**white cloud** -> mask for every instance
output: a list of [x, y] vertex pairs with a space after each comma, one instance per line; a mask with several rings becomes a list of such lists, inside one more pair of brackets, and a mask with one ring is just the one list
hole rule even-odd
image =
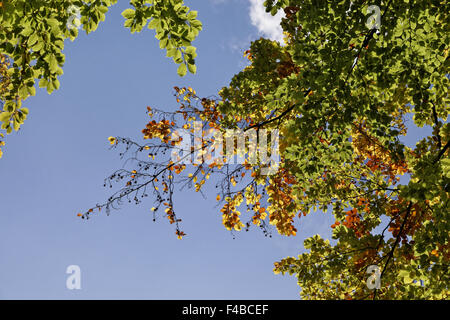
[[281, 19], [285, 15], [281, 10], [274, 16], [266, 12], [263, 4], [264, 0], [250, 0], [250, 12], [249, 12], [252, 25], [254, 25], [262, 35], [271, 39], [276, 40], [283, 43], [283, 31], [280, 25]]

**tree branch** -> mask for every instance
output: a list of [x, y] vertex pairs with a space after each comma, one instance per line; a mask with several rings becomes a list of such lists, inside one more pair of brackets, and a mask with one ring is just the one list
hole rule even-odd
[[[401, 236], [407, 220], [410, 214], [412, 206], [412, 202], [410, 201], [407, 208], [406, 214], [399, 231], [393, 246], [391, 250], [388, 254], [388, 258], [386, 262], [380, 275], [380, 280], [387, 269], [387, 267], [391, 259], [393, 258], [394, 252], [397, 246], [400, 241]], [[375, 300], [376, 296], [376, 288], [375, 290], [373, 300]]]
[[436, 134], [438, 145], [438, 149], [441, 149], [442, 147], [442, 140], [440, 135], [439, 132], [440, 123], [439, 123], [437, 114], [435, 106], [435, 105], [431, 100], [432, 106], [433, 116], [436, 128]]
[[437, 157], [434, 161], [433, 164], [437, 163], [447, 150], [450, 146], [450, 141], [448, 141], [446, 145], [442, 148]]
[[[248, 127], [244, 129], [244, 132], [249, 130], [253, 128], [259, 128], [265, 125], [278, 120], [282, 118], [291, 111], [298, 105], [294, 104], [288, 108], [282, 113], [276, 117], [272, 118], [269, 119], [262, 122]], [[305, 97], [311, 92], [311, 88], [305, 92], [304, 97]]]

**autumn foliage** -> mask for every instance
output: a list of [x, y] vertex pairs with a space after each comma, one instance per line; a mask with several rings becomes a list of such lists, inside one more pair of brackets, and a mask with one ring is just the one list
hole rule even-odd
[[[201, 193], [210, 177], [214, 177], [223, 226], [232, 232], [258, 227], [269, 237], [273, 229], [285, 236], [296, 236], [303, 217], [318, 209], [333, 216], [331, 241], [316, 235], [304, 241], [305, 252], [296, 257], [288, 257], [275, 263], [273, 272], [296, 275], [303, 299], [447, 299], [449, 295], [449, 251], [450, 213], [448, 209], [450, 176], [448, 106], [448, 9], [431, 1], [382, 3], [382, 30], [369, 29], [365, 26], [367, 5], [362, 1], [329, 2], [318, 8], [307, 0], [266, 1], [267, 10], [273, 13], [283, 9], [286, 15], [281, 24], [285, 33], [285, 45], [265, 39], [254, 41], [244, 55], [250, 63], [214, 98], [200, 98], [192, 88], [174, 88], [177, 111], [171, 113], [148, 107], [149, 121], [143, 131], [144, 144], [118, 137], [112, 137], [113, 148], [123, 147], [120, 156], [130, 154], [134, 168], [118, 170], [105, 180], [105, 185], [120, 183], [120, 189], [103, 204], [96, 207], [109, 210], [125, 200], [138, 203], [152, 192], [155, 203], [151, 211], [155, 215], [162, 207], [178, 238], [185, 236], [172, 199], [175, 184], [181, 184]], [[194, 141], [195, 123], [201, 123], [202, 135], [188, 155], [210, 160], [217, 138], [208, 134], [213, 130], [279, 130], [280, 164], [275, 174], [262, 175], [263, 163], [230, 164], [226, 160], [186, 164], [180, 159], [174, 161], [168, 156], [184, 142], [174, 133], [179, 129], [189, 130]], [[374, 265], [380, 268], [381, 288], [373, 290], [367, 287], [367, 268]], [[432, 128], [432, 135], [420, 139], [424, 125]], [[88, 211], [80, 216], [88, 219], [92, 213]], [[412, 145], [404, 140], [412, 138], [416, 140]]]

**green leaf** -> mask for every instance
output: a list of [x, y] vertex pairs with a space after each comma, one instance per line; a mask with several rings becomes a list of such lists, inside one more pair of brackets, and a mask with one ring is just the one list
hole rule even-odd
[[11, 117], [11, 113], [5, 112], [1, 112], [0, 115], [0, 122], [4, 122], [2, 123], [9, 121], [9, 120]]
[[122, 12], [122, 16], [126, 19], [130, 19], [134, 18], [135, 14], [135, 10], [131, 9], [127, 9]]
[[155, 18], [153, 19], [149, 22], [148, 27], [150, 29], [155, 29], [159, 24], [159, 19]]
[[198, 12], [196, 11], [190, 11], [187, 16], [188, 20], [192, 20], [196, 19], [196, 18], [198, 14]]
[[56, 73], [58, 70], [58, 63], [55, 55], [53, 54], [52, 53], [49, 57], [49, 69], [52, 73]]
[[178, 68], [177, 72], [180, 77], [184, 77], [187, 73], [187, 68], [185, 64], [183, 62]]
[[167, 47], [169, 40], [168, 38], [165, 38], [161, 40], [160, 43], [160, 49], [163, 49]]
[[188, 63], [187, 66], [189, 70], [190, 73], [195, 74], [196, 74], [197, 70], [197, 68], [195, 64], [192, 64]]
[[176, 54], [178, 50], [176, 49], [178, 48], [169, 48], [171, 49], [167, 49], [167, 53], [166, 56], [169, 57], [174, 57]]
[[194, 59], [196, 56], [196, 48], [192, 46], [188, 46], [185, 51], [185, 53], [191, 55]]

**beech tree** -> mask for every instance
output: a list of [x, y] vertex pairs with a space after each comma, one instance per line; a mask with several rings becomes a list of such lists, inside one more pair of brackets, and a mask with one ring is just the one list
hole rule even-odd
[[[7, 59], [4, 55], [0, 55], [0, 96], [3, 96], [7, 90], [8, 82], [9, 84], [9, 78], [7, 73], [8, 67], [9, 64]], [[0, 158], [2, 157], [3, 153], [1, 147], [5, 145], [5, 144], [4, 140], [3, 142], [4, 134], [0, 132]], [[1, 98], [0, 101], [0, 106], [3, 107], [3, 104]]]
[[[65, 39], [76, 40], [80, 27], [87, 33], [94, 32], [105, 17], [110, 7], [118, 2], [115, 0], [33, 0], [9, 0], [0, 2], [0, 56], [8, 61], [1, 60], [2, 86], [7, 89], [0, 92], [2, 107], [0, 114], [1, 129], [10, 134], [13, 128], [17, 131], [25, 120], [29, 111], [22, 103], [29, 97], [35, 95], [37, 79], [39, 88], [45, 88], [49, 94], [60, 87], [58, 77], [62, 75], [65, 56], [62, 52]], [[124, 26], [133, 33], [142, 31], [146, 27], [155, 31], [161, 49], [166, 49], [166, 55], [179, 65], [178, 74], [183, 77], [188, 72], [195, 73], [196, 48], [191, 45], [202, 28], [201, 22], [196, 19], [197, 11], [190, 10], [182, 0], [130, 0], [130, 8], [123, 11], [122, 15], [125, 19]], [[5, 74], [9, 79], [7, 87], [3, 81]]]
[[[77, 215], [86, 220], [103, 209], [108, 213], [125, 201], [140, 203], [150, 194], [155, 202], [149, 210], [155, 215], [165, 215], [180, 240], [187, 234], [172, 198], [178, 186], [187, 186], [201, 193], [212, 176], [217, 183], [217, 199], [222, 205], [220, 212], [225, 228], [233, 232], [258, 227], [269, 237], [272, 227], [284, 236], [296, 236], [295, 224], [316, 209], [334, 216], [331, 241], [316, 235], [304, 241], [305, 253], [275, 262], [274, 273], [296, 275], [303, 299], [448, 299], [449, 295], [450, 213], [448, 209], [450, 176], [448, 106], [448, 18], [449, 6], [446, 1], [426, 0], [353, 1], [269, 0], [265, 2], [267, 11], [275, 14], [282, 9], [285, 13], [281, 25], [285, 33], [285, 43], [261, 39], [254, 41], [245, 55], [250, 64], [233, 77], [228, 87], [221, 88], [216, 99], [199, 97], [192, 88], [174, 88], [178, 111], [168, 112], [148, 107], [149, 122], [142, 131], [143, 142], [120, 137], [109, 137], [113, 149], [122, 148], [119, 155], [127, 159], [127, 167], [116, 171], [105, 179], [105, 186], [120, 185], [107, 201]], [[219, 149], [230, 130], [241, 133], [266, 132], [271, 138], [266, 141], [270, 147], [279, 146], [279, 157], [274, 172], [266, 170], [274, 163], [251, 158], [252, 143], [246, 143], [242, 163], [231, 163], [230, 158]], [[17, 66], [11, 74], [11, 92], [25, 92], [20, 79], [32, 81], [40, 75], [53, 89], [60, 63], [55, 52], [56, 64], [45, 54], [37, 64], [46, 71], [26, 76], [29, 69], [20, 67], [28, 52], [17, 44], [12, 52], [18, 50], [13, 59]], [[432, 127], [432, 134], [418, 140], [414, 147], [408, 147], [403, 140], [408, 131], [420, 130], [425, 127]], [[143, 25], [137, 10], [125, 14], [130, 28]], [[114, 1], [87, 1], [86, 13], [99, 2], [106, 7]], [[184, 74], [191, 63], [181, 63], [180, 74]], [[196, 144], [186, 150], [185, 142], [192, 139]], [[233, 153], [243, 156], [232, 141]], [[171, 50], [178, 52], [180, 44], [172, 44]], [[22, 29], [20, 39], [30, 39]], [[155, 1], [131, 1], [135, 3], [159, 3]], [[189, 140], [178, 132], [190, 133]], [[14, 111], [19, 103], [12, 98]], [[200, 160], [186, 163], [187, 158]], [[194, 50], [186, 47], [184, 54]]]

